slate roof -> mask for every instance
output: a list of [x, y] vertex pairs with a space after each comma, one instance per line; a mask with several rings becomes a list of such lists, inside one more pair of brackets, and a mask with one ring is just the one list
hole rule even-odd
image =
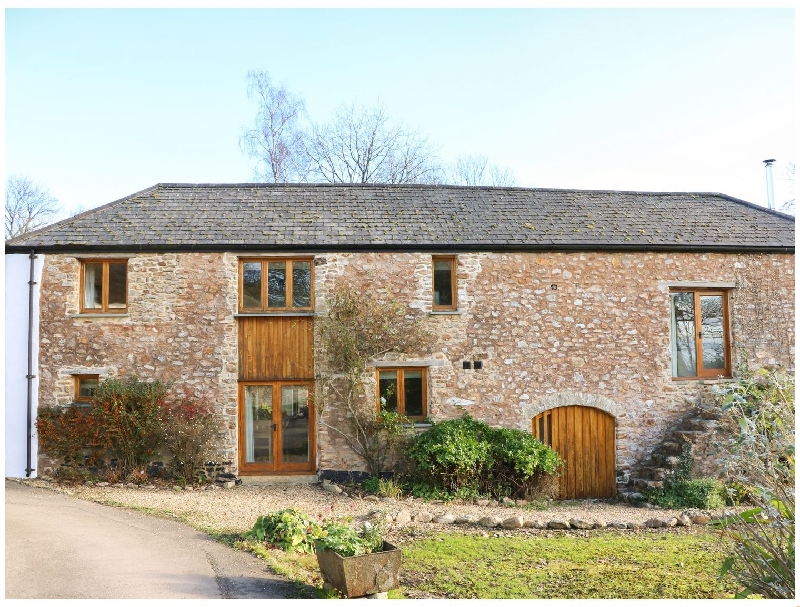
[[39, 251], [45, 252], [206, 250], [285, 251], [404, 250], [439, 251], [478, 250], [622, 250], [794, 251], [794, 218], [718, 193], [668, 193], [413, 185], [245, 184], [158, 184], [150, 188], [53, 225], [6, 242], [6, 252]]

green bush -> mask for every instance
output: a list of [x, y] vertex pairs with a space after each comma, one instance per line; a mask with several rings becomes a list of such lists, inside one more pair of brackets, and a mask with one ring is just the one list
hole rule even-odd
[[466, 415], [460, 419], [441, 422], [433, 422], [430, 428], [414, 440], [408, 453], [415, 466], [417, 475], [423, 480], [435, 487], [439, 487], [447, 491], [455, 491], [464, 488], [480, 491], [481, 483], [491, 462], [491, 448], [487, 438], [489, 426]]
[[466, 415], [459, 419], [433, 423], [430, 429], [416, 438], [409, 451], [409, 455], [415, 466], [415, 476], [411, 484], [421, 488], [426, 486], [452, 494], [459, 493], [490, 495], [497, 498], [509, 496], [530, 497], [545, 485], [544, 481], [557, 473], [562, 461], [555, 451], [543, 444], [530, 434], [517, 429], [495, 429]]
[[678, 479], [680, 480], [665, 483], [663, 488], [655, 488], [647, 490], [645, 497], [651, 502], [662, 507], [672, 509], [695, 508], [707, 510], [713, 510], [722, 508], [726, 505], [727, 492], [724, 483], [716, 479]]
[[247, 533], [246, 537], [271, 544], [289, 552], [295, 552], [313, 553], [315, 541], [323, 536], [323, 530], [319, 523], [301, 512], [292, 508], [279, 511], [263, 516], [259, 516], [251, 531]]
[[388, 478], [371, 477], [362, 482], [362, 489], [369, 494], [376, 495], [381, 497], [398, 498], [402, 496], [402, 489], [400, 485], [392, 479]]
[[92, 406], [93, 416], [101, 427], [111, 454], [116, 458], [123, 477], [137, 469], [144, 469], [160, 447], [162, 436], [161, 426], [162, 420], [162, 410], [169, 386], [158, 380], [147, 382], [132, 377], [124, 379], [110, 378], [100, 383], [96, 391]]

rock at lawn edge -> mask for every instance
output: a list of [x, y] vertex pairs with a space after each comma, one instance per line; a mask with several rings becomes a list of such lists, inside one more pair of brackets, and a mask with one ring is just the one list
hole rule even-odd
[[441, 514], [434, 517], [432, 522], [439, 524], [452, 524], [455, 520], [454, 514], [449, 513]]
[[395, 523], [401, 525], [405, 525], [411, 522], [412, 516], [409, 510], [403, 509], [398, 512], [395, 516]]
[[568, 521], [560, 520], [552, 520], [548, 521], [546, 525], [548, 529], [558, 529], [563, 530], [570, 529], [570, 524]]
[[501, 526], [504, 529], [513, 529], [522, 528], [524, 524], [523, 518], [520, 516], [513, 516], [507, 518], [502, 521]]
[[499, 517], [493, 516], [486, 516], [481, 518], [478, 522], [478, 524], [484, 527], [491, 528], [497, 527], [501, 525], [503, 521]]
[[433, 520], [433, 516], [430, 512], [424, 511], [420, 511], [414, 515], [413, 520], [419, 523], [428, 523]]
[[582, 530], [592, 529], [593, 523], [581, 519], [573, 518], [569, 520], [569, 526], [574, 529], [584, 529]]

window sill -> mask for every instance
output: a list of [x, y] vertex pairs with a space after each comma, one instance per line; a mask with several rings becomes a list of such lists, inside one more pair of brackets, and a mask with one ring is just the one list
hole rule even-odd
[[429, 315], [459, 315], [463, 314], [463, 311], [459, 310], [432, 310]]
[[234, 318], [255, 317], [284, 317], [288, 316], [297, 317], [313, 317], [317, 315], [313, 311], [303, 312], [284, 311], [286, 312], [241, 312], [233, 314]]
[[66, 316], [69, 318], [129, 318], [131, 313], [125, 312], [123, 313], [91, 313], [69, 314]]
[[375, 360], [368, 361], [368, 366], [373, 366], [377, 368], [408, 368], [425, 367], [444, 366], [445, 361], [436, 359], [431, 360], [404, 361], [388, 360], [390, 361], [382, 360], [377, 361]]
[[732, 380], [734, 378], [730, 375], [721, 375], [723, 376], [705, 377], [672, 377], [672, 381], [676, 382], [685, 381], [693, 381], [695, 382], [700, 381], [712, 383], [723, 382]]

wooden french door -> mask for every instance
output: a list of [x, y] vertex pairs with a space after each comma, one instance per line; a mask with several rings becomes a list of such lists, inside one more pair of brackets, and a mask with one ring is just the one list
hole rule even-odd
[[596, 408], [581, 406], [566, 406], [545, 411], [532, 419], [532, 430], [535, 437], [556, 450], [565, 462], [559, 482], [559, 499], [573, 499], [613, 497], [616, 491], [615, 438], [615, 421], [611, 415]]
[[241, 472], [266, 473], [273, 472], [308, 471], [313, 468], [313, 413], [313, 383], [279, 382], [249, 382], [240, 384], [240, 413], [239, 417], [240, 439], [240, 468]]
[[239, 318], [239, 407], [238, 424], [239, 446], [239, 474], [254, 475], [313, 472], [316, 468], [314, 387], [313, 376], [313, 317], [283, 317], [264, 317]]

